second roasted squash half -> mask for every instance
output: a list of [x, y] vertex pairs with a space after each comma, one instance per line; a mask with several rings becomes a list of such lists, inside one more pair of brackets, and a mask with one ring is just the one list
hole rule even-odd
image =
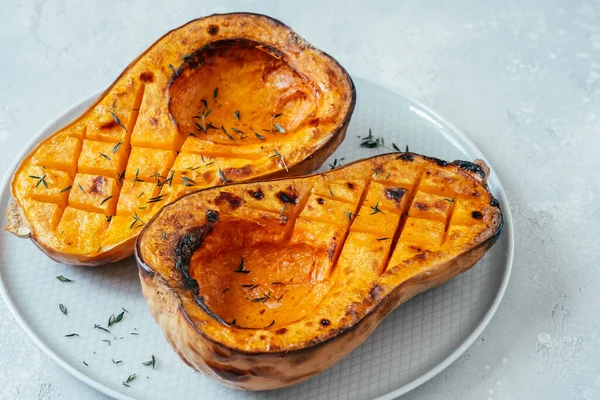
[[134, 241], [144, 224], [165, 204], [198, 189], [251, 179], [308, 173], [319, 167], [343, 139], [355, 102], [355, 91], [350, 77], [334, 59], [309, 44], [285, 25], [267, 16], [241, 13], [211, 16], [193, 21], [166, 34], [128, 66], [118, 79], [80, 117], [39, 144], [20, 164], [11, 183], [15, 201], [7, 210], [8, 230], [22, 237], [30, 237], [44, 252], [57, 261], [83, 265], [99, 265], [119, 260], [132, 254]]
[[323, 174], [297, 178], [239, 184], [204, 190], [186, 196], [162, 209], [144, 229], [138, 239], [135, 249], [143, 291], [151, 312], [172, 346], [189, 366], [226, 385], [251, 390], [273, 389], [297, 383], [330, 367], [363, 342], [387, 314], [414, 295], [441, 284], [473, 266], [495, 242], [502, 229], [502, 211], [486, 185], [487, 167], [461, 161], [451, 163], [410, 153], [396, 153], [363, 160]]

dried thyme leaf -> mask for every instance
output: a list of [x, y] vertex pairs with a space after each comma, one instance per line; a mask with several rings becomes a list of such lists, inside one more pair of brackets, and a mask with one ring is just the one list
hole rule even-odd
[[152, 369], [155, 369], [157, 359], [156, 358], [154, 355], [151, 355], [151, 360], [141, 363], [146, 366], [152, 366]]

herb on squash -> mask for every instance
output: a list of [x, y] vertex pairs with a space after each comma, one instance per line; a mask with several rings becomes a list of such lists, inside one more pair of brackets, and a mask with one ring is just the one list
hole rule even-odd
[[377, 177], [383, 172], [385, 171], [382, 168], [381, 170], [377, 169], [372, 169], [375, 174], [375, 177]]
[[213, 162], [206, 163], [203, 155], [201, 155], [201, 159], [204, 165], [207, 166], [213, 164], [215, 163]]
[[276, 150], [278, 149], [274, 149], [274, 155], [270, 156], [269, 159], [276, 157], [279, 157], [281, 160], [285, 168], [286, 172], [289, 172], [288, 168], [285, 162], [284, 157]]
[[348, 211], [344, 211], [344, 212], [347, 216], [349, 222], [351, 222], [353, 217], [357, 217], [359, 215]]
[[99, 152], [100, 155], [104, 158], [110, 161], [112, 161], [112, 159], [107, 155], [103, 153]]
[[242, 273], [247, 274], [251, 272], [250, 270], [244, 269], [245, 267], [244, 263], [244, 259], [245, 258], [241, 257], [241, 261], [239, 265], [238, 269], [234, 270], [234, 272], [238, 273]]
[[72, 187], [73, 186], [69, 186], [64, 188], [59, 192], [62, 193], [69, 191]]
[[148, 203], [156, 203], [163, 200], [164, 194], [159, 194], [159, 195], [155, 197], [151, 197], [145, 202]]
[[139, 167], [136, 171], [136, 173], [133, 182], [132, 188], [136, 186], [134, 185], [138, 182], [144, 182], [144, 180], [140, 179], [139, 178]]
[[41, 184], [43, 184], [47, 189], [48, 187], [48, 185], [45, 179], [47, 176], [48, 175], [43, 175], [42, 177], [30, 175], [28, 176], [33, 179], [37, 179], [38, 181], [35, 186], [36, 188]]
[[112, 152], [113, 154], [116, 153], [123, 143], [121, 140], [120, 142], [119, 142], [113, 147]]
[[132, 229], [136, 223], [137, 223], [141, 224], [137, 227], [145, 226], [145, 222], [138, 217], [137, 212], [134, 212], [133, 221], [129, 227], [129, 229]]
[[235, 137], [234, 139], [231, 135], [230, 136], [227, 132], [224, 126], [222, 126], [221, 129], [224, 133], [230, 140], [235, 141]]
[[119, 118], [116, 114], [115, 112], [116, 106], [116, 100], [115, 100], [112, 105], [110, 111], [109, 111], [114, 121], [117, 125], [122, 127], [126, 132], [128, 132], [126, 127], [122, 124]]
[[377, 202], [375, 206], [371, 206], [370, 208], [374, 211], [369, 215], [373, 215], [379, 213], [385, 214], [381, 209], [380, 211], [379, 206], [378, 208], [379, 202]]
[[240, 111], [238, 110], [237, 109], [234, 113], [234, 115], [237, 121], [238, 120], [239, 122], [240, 118]]
[[255, 298], [250, 301], [253, 302], [259, 302], [263, 303], [267, 301], [270, 297], [271, 293], [269, 290], [267, 293], [260, 297]]
[[109, 196], [103, 199], [100, 203], [100, 205], [102, 205], [113, 197], [112, 195], [110, 196]]
[[218, 174], [220, 178], [221, 179], [223, 184], [227, 183], [228, 182], [232, 182], [232, 181], [227, 179], [223, 171], [219, 168], [218, 170]]
[[184, 186], [194, 186], [196, 185], [195, 181], [188, 177], [181, 175], [182, 183]]

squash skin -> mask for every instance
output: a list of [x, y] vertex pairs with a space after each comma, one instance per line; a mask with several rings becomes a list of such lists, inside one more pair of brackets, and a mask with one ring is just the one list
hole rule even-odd
[[[415, 257], [407, 264], [391, 266], [381, 275], [384, 279], [375, 280], [362, 290], [362, 301], [350, 296], [339, 305], [339, 324], [334, 316], [325, 331], [322, 326], [308, 325], [300, 327], [289, 343], [280, 338], [292, 334], [292, 329], [282, 335], [277, 334], [281, 328], [276, 326], [250, 330], [216, 319], [197, 305], [197, 299], [190, 295], [190, 290], [177, 271], [167, 265], [173, 265], [173, 243], [184, 238], [189, 225], [174, 213], [164, 217], [177, 228], [167, 232], [167, 244], [163, 245], [153, 238], [155, 229], [166, 229], [161, 222], [161, 214], [187, 200], [198, 207], [195, 212], [204, 211], [203, 201], [215, 194], [216, 189], [210, 189], [186, 196], [160, 212], [144, 229], [138, 240], [135, 253], [139, 268], [142, 290], [154, 319], [163, 330], [166, 338], [173, 348], [190, 367], [229, 387], [250, 390], [270, 390], [296, 384], [331, 367], [362, 343], [385, 317], [397, 307], [419, 293], [441, 285], [473, 266], [495, 242], [501, 233], [503, 221], [501, 211], [485, 185], [487, 170], [474, 164], [461, 162], [451, 164], [432, 158], [405, 153], [399, 155], [392, 154], [359, 161], [328, 173], [296, 179], [298, 190], [302, 194], [302, 182], [326, 175], [344, 179], [362, 174], [374, 167], [387, 166], [402, 157], [416, 160], [431, 169], [450, 169], [477, 183], [479, 196], [485, 193], [488, 206], [480, 211], [487, 224], [459, 254], [432, 260], [433, 265], [427, 265], [428, 258]], [[402, 267], [410, 266], [412, 262], [423, 267], [416, 273], [402, 273]], [[219, 218], [226, 218], [229, 211], [218, 208]], [[291, 180], [269, 181], [282, 187]], [[222, 330], [223, 336], [215, 337], [215, 330]], [[241, 184], [244, 190], [257, 184]], [[309, 314], [304, 320], [316, 320]], [[435, 257], [432, 252], [424, 251], [430, 257]], [[212, 235], [210, 228], [205, 236]], [[262, 187], [270, 182], [260, 182]], [[352, 285], [346, 290], [353, 292]], [[184, 220], [191, 219], [188, 213]]]
[[[318, 168], [335, 150], [344, 138], [356, 101], [355, 87], [347, 72], [332, 57], [310, 45], [284, 24], [264, 15], [243, 13], [207, 16], [190, 22], [165, 34], [129, 65], [117, 79], [82, 116], [39, 144], [23, 161], [13, 176], [11, 188], [14, 201], [7, 213], [8, 225], [5, 229], [20, 237], [29, 238], [54, 261], [76, 265], [97, 266], [118, 261], [131, 255], [141, 223], [130, 232], [119, 231], [94, 245], [71, 245], [61, 236], [56, 227], [40, 222], [39, 213], [33, 212], [20, 183], [27, 179], [27, 170], [33, 163], [31, 158], [52, 139], [59, 136], [78, 137], [80, 152], [83, 139], [89, 139], [80, 129], [96, 117], [92, 115], [98, 107], [111, 108], [103, 104], [115, 97], [115, 90], [125, 90], [135, 105], [139, 102], [142, 108], [138, 115], [128, 117], [117, 112], [118, 117], [129, 132], [121, 148], [129, 152], [140, 123], [149, 124], [151, 113], [143, 122], [144, 98], [139, 98], [147, 93], [156, 97], [170, 96], [169, 91], [186, 64], [185, 55], [228, 40], [235, 43], [250, 40], [266, 49], [265, 52], [280, 58], [324, 99], [314, 112], [322, 117], [315, 127], [308, 128], [304, 125], [297, 131], [287, 131], [282, 140], [275, 139], [265, 147], [265, 154], [259, 160], [249, 160], [247, 165], [240, 164], [240, 159], [233, 159], [237, 163], [219, 165], [229, 180], [236, 182], [307, 174]], [[163, 202], [152, 205], [153, 209], [147, 212], [137, 211], [145, 222], [163, 205], [178, 198], [182, 194], [207, 187], [225, 184], [214, 169], [209, 178], [195, 178], [196, 186], [169, 190]], [[179, 130], [178, 122], [171, 113], [172, 101], [168, 97], [168, 118], [159, 120], [155, 130]], [[337, 108], [329, 116], [323, 112], [325, 104], [334, 104]], [[153, 93], [147, 88], [160, 85], [165, 92]], [[66, 204], [60, 203], [56, 214], [64, 214]], [[140, 95], [139, 80], [144, 82], [146, 92]], [[282, 158], [272, 158], [273, 148], [282, 154]], [[174, 73], [168, 68], [171, 63], [180, 67]], [[81, 237], [95, 235], [85, 230]], [[110, 221], [109, 226], [97, 231], [107, 230], [116, 222]], [[156, 51], [161, 45], [165, 50], [164, 54]], [[176, 142], [184, 143], [185, 138], [177, 137]], [[155, 109], [160, 100], [148, 106]], [[176, 42], [176, 46], [169, 46], [168, 40]], [[104, 138], [99, 141], [116, 144]], [[233, 149], [233, 154], [245, 151]], [[119, 130], [120, 126], [113, 126], [113, 130]], [[130, 225], [120, 221], [126, 227]]]

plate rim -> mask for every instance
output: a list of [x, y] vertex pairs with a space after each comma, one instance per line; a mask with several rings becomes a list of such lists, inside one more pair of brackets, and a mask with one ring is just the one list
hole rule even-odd
[[[454, 146], [459, 145], [461, 151], [467, 150], [486, 162], [490, 170], [489, 181], [493, 181], [497, 197], [502, 207], [504, 219], [504, 230], [507, 237], [507, 244], [505, 268], [502, 278], [494, 299], [487, 311], [469, 335], [445, 358], [425, 373], [405, 384], [387, 393], [374, 398], [376, 400], [391, 400], [409, 392], [427, 382], [449, 366], [455, 361], [472, 345], [485, 329], [495, 314], [505, 294], [512, 270], [514, 259], [514, 228], [512, 215], [506, 193], [500, 180], [493, 167], [481, 151], [465, 132], [430, 108], [398, 88], [389, 85], [373, 77], [368, 78], [357, 74], [350, 74], [353, 79], [373, 84], [405, 99], [417, 106], [435, 121], [429, 121], [434, 124], [440, 123], [460, 140]], [[54, 351], [36, 335], [17, 308], [0, 271], [0, 294], [14, 319], [38, 347], [67, 372], [82, 382], [100, 392], [116, 399], [131, 400], [136, 400], [99, 382], [78, 370]], [[5, 172], [0, 187], [0, 198], [8, 190], [9, 203], [12, 198], [10, 183], [15, 170], [26, 155], [33, 150], [48, 131], [61, 120], [66, 119], [71, 120], [68, 116], [85, 104], [90, 104], [104, 92], [100, 90], [79, 99], [54, 117], [33, 135], [26, 143]]]

